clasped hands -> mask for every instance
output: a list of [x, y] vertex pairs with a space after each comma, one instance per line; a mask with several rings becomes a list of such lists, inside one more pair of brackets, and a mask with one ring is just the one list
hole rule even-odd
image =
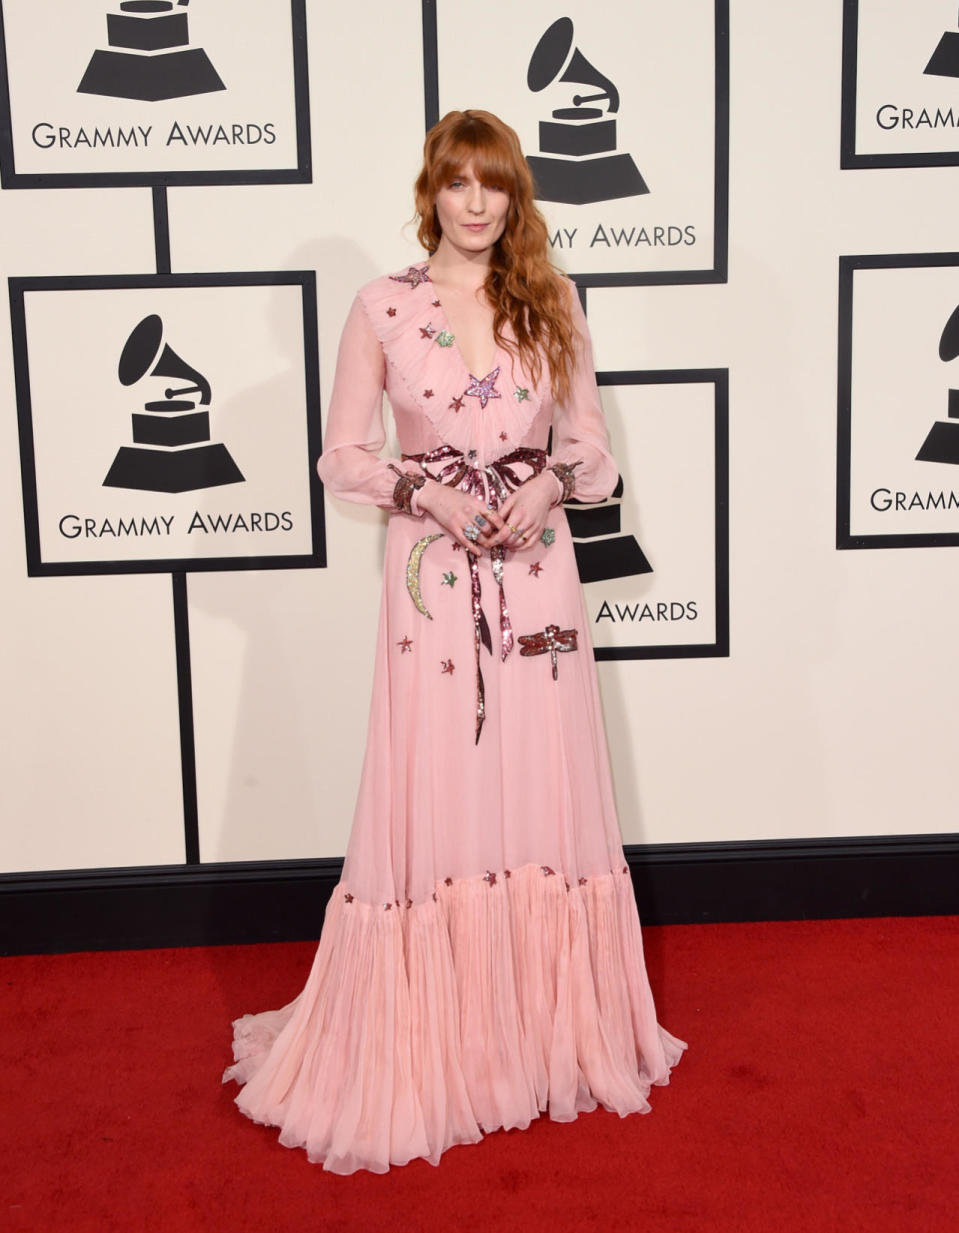
[[436, 520], [463, 548], [477, 556], [499, 545], [516, 550], [537, 542], [545, 528], [549, 513], [557, 497], [557, 484], [554, 476], [547, 471], [532, 477], [510, 494], [499, 510], [487, 509], [477, 497], [434, 481], [422, 486], [417, 495], [417, 506]]

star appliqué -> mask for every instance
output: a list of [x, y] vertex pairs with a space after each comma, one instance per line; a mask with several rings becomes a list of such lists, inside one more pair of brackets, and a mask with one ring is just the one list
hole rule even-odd
[[433, 397], [434, 393], [432, 389], [427, 389], [423, 391], [423, 396], [425, 399], [429, 399]]
[[405, 653], [411, 650], [413, 643], [406, 635], [402, 640], [398, 641], [397, 644], [401, 649], [401, 654]]
[[501, 398], [501, 393], [494, 388], [501, 369], [498, 367], [481, 379], [476, 378], [472, 373], [469, 374], [471, 384], [466, 390], [464, 396], [474, 396], [479, 398], [481, 407], [485, 409], [488, 400]]
[[395, 317], [397, 311], [395, 307], [390, 306], [386, 310], [388, 317]]
[[519, 403], [529, 399], [529, 391], [527, 388], [517, 387], [513, 393], [514, 399], [515, 397]]
[[427, 283], [431, 281], [428, 271], [428, 266], [418, 267], [410, 266], [405, 274], [389, 276], [390, 280], [409, 285], [411, 289], [414, 289], [422, 283]]
[[455, 412], [459, 412], [462, 408], [464, 404], [463, 397], [455, 396], [449, 404], [449, 409], [453, 409]]
[[420, 334], [422, 339], [431, 339], [436, 332], [435, 327], [434, 328], [430, 322], [424, 327], [420, 327]]
[[443, 574], [441, 585], [447, 585], [452, 589], [458, 577], [451, 571]]
[[529, 575], [539, 578], [538, 577], [543, 568], [540, 562], [534, 562], [529, 565]]
[[453, 675], [455, 668], [454, 662], [450, 659], [441, 661], [442, 666], [441, 670], [441, 674], [446, 674]]
[[499, 439], [504, 442], [508, 440], [508, 435], [504, 430], [499, 435]]

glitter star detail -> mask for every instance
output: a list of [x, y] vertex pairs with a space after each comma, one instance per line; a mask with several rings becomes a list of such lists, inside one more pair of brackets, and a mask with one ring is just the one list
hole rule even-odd
[[499, 434], [499, 439], [504, 442], [508, 440], [508, 434], [504, 431]]
[[465, 396], [474, 396], [479, 398], [481, 407], [485, 409], [487, 402], [491, 399], [501, 399], [501, 393], [494, 388], [501, 369], [498, 367], [481, 379], [476, 378], [472, 373], [469, 374], [471, 383], [465, 392]]
[[453, 398], [449, 405], [449, 409], [453, 409], [457, 413], [461, 410], [464, 404], [463, 398], [458, 396]]
[[433, 327], [431, 323], [428, 323], [426, 327], [419, 327], [420, 331], [421, 339], [431, 339], [436, 332], [435, 327]]
[[542, 543], [547, 547], [551, 546], [555, 540], [555, 530], [550, 527], [546, 527], [542, 533], [540, 538]]
[[396, 308], [391, 306], [387, 308], [386, 312], [389, 317], [395, 317], [397, 311]]
[[440, 307], [441, 301], [437, 298], [436, 298], [432, 300], [432, 306], [436, 307]]
[[538, 577], [543, 568], [540, 562], [534, 562], [529, 565], [529, 575], [539, 578]]
[[441, 674], [447, 674], [452, 676], [455, 670], [455, 666], [452, 660], [441, 660], [442, 669], [441, 667]]
[[514, 399], [515, 397], [519, 403], [529, 399], [529, 391], [527, 388], [517, 387], [513, 393]]
[[354, 900], [354, 896], [350, 893], [345, 893], [344, 898], [347, 903], [352, 903]]
[[495, 885], [497, 880], [496, 872], [488, 871], [484, 875], [484, 879], [491, 887]]
[[401, 647], [401, 654], [405, 653], [411, 650], [413, 643], [406, 635], [403, 639], [397, 642], [397, 645]]
[[544, 865], [540, 868], [544, 876], [555, 876], [555, 871], [551, 867]]
[[432, 389], [427, 389], [423, 391], [423, 398], [429, 399], [433, 397], [434, 393]]
[[447, 585], [452, 589], [458, 577], [451, 571], [443, 574], [441, 585]]
[[410, 266], [405, 274], [389, 276], [391, 281], [408, 284], [412, 290], [422, 283], [427, 283], [431, 281], [428, 271], [428, 266], [418, 267]]
[[446, 348], [452, 346], [455, 340], [455, 336], [447, 330], [441, 330], [436, 336], [436, 343], [440, 346]]
[[462, 551], [462, 546], [458, 542], [454, 542], [452, 546], [453, 551]]

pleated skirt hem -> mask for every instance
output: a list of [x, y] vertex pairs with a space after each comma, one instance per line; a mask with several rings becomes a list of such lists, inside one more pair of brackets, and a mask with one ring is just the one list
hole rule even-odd
[[340, 1175], [363, 1169], [378, 1173], [421, 1157], [436, 1165], [444, 1151], [499, 1129], [525, 1128], [544, 1112], [555, 1121], [570, 1121], [600, 1105], [621, 1115], [649, 1112], [649, 1088], [665, 1084], [687, 1045], [659, 1027], [645, 969], [639, 920], [627, 870], [568, 881], [560, 870], [530, 865], [521, 869], [441, 882], [423, 902], [364, 904], [341, 882], [332, 895], [311, 974], [299, 998], [281, 1010], [243, 1016], [234, 1023], [234, 1063], [223, 1075], [244, 1085], [235, 1102], [254, 1121], [280, 1128], [280, 1143], [305, 1149], [309, 1159]]

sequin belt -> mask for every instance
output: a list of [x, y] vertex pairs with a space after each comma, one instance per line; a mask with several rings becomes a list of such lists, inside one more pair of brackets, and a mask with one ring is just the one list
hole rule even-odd
[[[474, 458], [447, 444], [423, 454], [403, 455], [403, 459], [416, 462], [432, 479], [480, 498], [488, 508], [496, 510], [506, 498], [528, 479], [544, 470], [548, 458], [544, 450], [520, 447], [481, 468], [474, 465]], [[476, 743], [478, 743], [485, 719], [485, 691], [481, 663], [481, 646], [492, 655], [492, 640], [488, 623], [482, 608], [478, 560], [475, 554], [468, 553], [471, 586], [470, 590], [473, 619], [476, 675]], [[506, 551], [501, 544], [490, 550], [491, 568], [499, 593], [501, 658], [504, 662], [514, 647], [514, 638], [504, 586], [504, 562]], [[531, 473], [524, 478], [515, 469], [517, 465], [529, 466]]]

